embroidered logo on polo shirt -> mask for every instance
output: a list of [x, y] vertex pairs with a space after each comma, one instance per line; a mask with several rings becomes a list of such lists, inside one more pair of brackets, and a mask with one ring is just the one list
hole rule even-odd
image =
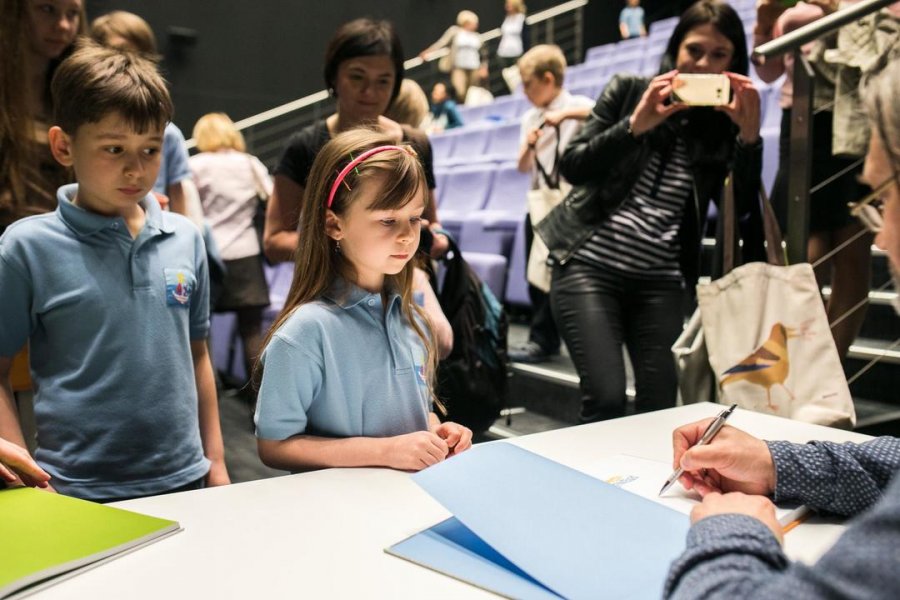
[[165, 268], [166, 290], [166, 303], [170, 306], [177, 306], [188, 307], [190, 303], [190, 299], [195, 287], [195, 279], [193, 275], [189, 270], [173, 268]]

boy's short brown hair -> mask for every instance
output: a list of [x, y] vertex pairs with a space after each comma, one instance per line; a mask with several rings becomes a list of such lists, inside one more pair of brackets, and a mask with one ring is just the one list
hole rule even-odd
[[54, 123], [72, 136], [82, 124], [98, 122], [110, 113], [119, 113], [140, 135], [152, 128], [162, 129], [173, 118], [174, 108], [165, 82], [154, 63], [134, 53], [103, 47], [91, 42], [83, 44], [57, 68], [51, 84], [54, 113]]
[[517, 62], [523, 82], [532, 77], [541, 77], [548, 72], [552, 74], [558, 87], [562, 87], [567, 63], [565, 56], [560, 48], [556, 45], [543, 44], [532, 47]]

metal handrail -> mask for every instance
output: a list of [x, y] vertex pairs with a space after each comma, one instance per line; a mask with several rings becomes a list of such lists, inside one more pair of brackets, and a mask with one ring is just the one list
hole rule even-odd
[[813, 143], [812, 118], [815, 113], [813, 103], [815, 84], [814, 71], [802, 51], [802, 46], [880, 9], [896, 0], [863, 0], [857, 4], [844, 8], [753, 49], [752, 53], [754, 62], [763, 63], [768, 59], [791, 51], [794, 57], [793, 78], [794, 91], [791, 112], [791, 133], [788, 159], [790, 167], [788, 179], [788, 194], [787, 255], [790, 263], [805, 262], [807, 257], [807, 245], [809, 234], [809, 204], [811, 177], [810, 157]]
[[766, 58], [777, 56], [798, 48], [810, 42], [847, 24], [895, 2], [897, 0], [863, 0], [857, 4], [842, 9], [788, 33], [774, 40], [765, 43], [753, 49], [754, 57]]
[[[330, 96], [328, 91], [324, 89], [286, 103], [236, 122], [235, 127], [241, 131], [327, 100]], [[540, 11], [526, 17], [526, 24], [533, 25], [547, 21], [556, 17], [582, 8], [587, 5], [589, 0], [571, 0], [554, 7]], [[404, 69], [408, 71], [422, 65], [439, 59], [449, 53], [449, 48], [443, 48], [428, 54], [428, 59], [424, 60], [418, 56], [404, 61]], [[502, 32], [499, 27], [480, 34], [480, 38], [483, 43], [499, 38]], [[196, 147], [196, 141], [192, 138], [186, 141], [186, 146], [190, 150]]]

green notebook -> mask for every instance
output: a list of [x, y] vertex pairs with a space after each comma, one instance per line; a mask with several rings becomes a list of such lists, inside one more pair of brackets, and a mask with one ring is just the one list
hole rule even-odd
[[5, 598], [27, 587], [50, 583], [106, 560], [181, 530], [178, 522], [162, 519], [31, 488], [0, 489], [0, 599]]

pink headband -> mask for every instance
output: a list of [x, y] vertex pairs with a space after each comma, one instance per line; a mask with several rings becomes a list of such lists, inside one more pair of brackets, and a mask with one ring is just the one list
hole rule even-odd
[[354, 169], [361, 163], [370, 157], [381, 152], [393, 150], [402, 151], [407, 153], [411, 156], [417, 156], [407, 146], [385, 145], [370, 149], [350, 161], [339, 173], [330, 190], [327, 203], [327, 208], [331, 207], [338, 188], [350, 171]]

